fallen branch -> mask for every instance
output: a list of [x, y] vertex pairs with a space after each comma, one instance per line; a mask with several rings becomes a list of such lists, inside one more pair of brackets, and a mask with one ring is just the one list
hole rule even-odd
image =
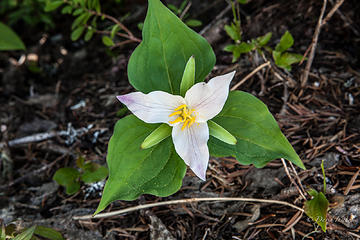
[[127, 208], [120, 210], [95, 215], [75, 216], [72, 218], [75, 220], [83, 220], [90, 219], [105, 218], [136, 211], [143, 209], [161, 206], [168, 205], [176, 204], [189, 203], [207, 201], [238, 201], [253, 202], [270, 203], [284, 205], [291, 207], [302, 212], [305, 212], [302, 208], [287, 202], [275, 200], [260, 199], [252, 198], [230, 197], [229, 198], [223, 197], [216, 197], [214, 198], [195, 198], [187, 199], [173, 200], [161, 202], [146, 204]]

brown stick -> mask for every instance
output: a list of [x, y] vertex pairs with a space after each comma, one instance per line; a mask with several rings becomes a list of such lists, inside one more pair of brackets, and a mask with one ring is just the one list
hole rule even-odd
[[320, 31], [322, 25], [323, 17], [325, 12], [327, 1], [328, 0], [323, 0], [323, 4], [319, 18], [313, 37], [311, 45], [312, 45], [312, 47], [310, 53], [309, 58], [307, 62], [304, 74], [302, 75], [301, 82], [301, 87], [305, 87], [307, 83], [310, 70], [314, 57]]
[[327, 23], [333, 15], [343, 3], [345, 1], [343, 0], [338, 0], [336, 3], [326, 16], [322, 22], [322, 26], [321, 27]]
[[250, 198], [232, 197], [215, 197], [213, 198], [197, 198], [183, 199], [166, 201], [141, 205], [136, 206], [127, 208], [120, 210], [115, 211], [106, 213], [98, 214], [94, 216], [92, 215], [78, 216], [74, 216], [73, 219], [76, 220], [83, 220], [95, 218], [103, 218], [115, 216], [126, 213], [143, 209], [160, 206], [175, 204], [188, 203], [206, 201], [241, 201], [254, 202], [271, 203], [285, 205], [293, 208], [298, 210], [299, 211], [303, 212], [305, 211], [301, 208], [297, 206], [287, 202], [275, 200], [261, 199]]
[[259, 66], [250, 73], [239, 82], [232, 87], [231, 90], [231, 91], [235, 90], [241, 85], [245, 82], [255, 74], [263, 68], [269, 66], [270, 64], [269, 60], [268, 62], [266, 62]]

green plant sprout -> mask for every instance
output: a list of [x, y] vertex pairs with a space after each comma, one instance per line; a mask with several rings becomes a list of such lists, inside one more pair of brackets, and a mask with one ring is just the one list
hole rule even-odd
[[[282, 36], [279, 43], [275, 47], [275, 49], [273, 49], [267, 45], [270, 40], [273, 34], [270, 32], [262, 36], [252, 39], [248, 42], [242, 41], [241, 21], [240, 20], [239, 5], [235, 2], [231, 2], [232, 6], [233, 16], [233, 20], [231, 25], [225, 25], [224, 29], [229, 37], [234, 41], [234, 44], [227, 45], [224, 49], [224, 51], [231, 52], [233, 55], [233, 62], [235, 62], [240, 58], [241, 54], [248, 53], [252, 51], [257, 51], [262, 55], [264, 50], [270, 54], [271, 54], [274, 61], [277, 66], [282, 68], [288, 71], [291, 71], [291, 65], [301, 62], [304, 58], [303, 55], [297, 54], [286, 51], [293, 46], [294, 40], [290, 32], [286, 31]], [[246, 4], [245, 0], [242, 4]]]
[[269, 162], [277, 158], [285, 158], [301, 168], [305, 169], [303, 163], [282, 132], [266, 106], [260, 100], [248, 93], [240, 91], [229, 92], [229, 85], [235, 76], [234, 72], [212, 78], [207, 84], [203, 82], [215, 65], [215, 55], [209, 43], [201, 36], [192, 30], [158, 0], [150, 0], [142, 32], [142, 41], [132, 54], [128, 64], [129, 83], [138, 91], [117, 97], [133, 113], [118, 120], [108, 146], [107, 162], [109, 169], [109, 177], [105, 185], [101, 200], [95, 214], [105, 209], [107, 205], [116, 200], [134, 200], [142, 194], [149, 194], [165, 197], [177, 192], [180, 188], [188, 165], [200, 179], [205, 180], [209, 156], [222, 157], [232, 156], [245, 165], [252, 164], [256, 167], [263, 167]]
[[6, 226], [2, 225], [0, 229], [0, 240], [5, 240], [9, 239], [16, 240], [38, 240], [40, 236], [42, 238], [40, 239], [59, 240], [64, 240], [64, 239], [61, 234], [57, 231], [51, 228], [40, 226], [35, 225], [31, 227], [18, 229], [16, 225], [12, 223]]
[[81, 181], [88, 184], [101, 181], [105, 179], [108, 175], [108, 169], [105, 167], [95, 163], [87, 161], [86, 163], [83, 157], [77, 157], [76, 164], [80, 171], [77, 169], [69, 167], [63, 168], [58, 169], [54, 175], [53, 178], [57, 183], [65, 188], [66, 194], [70, 195], [74, 194], [79, 191], [80, 187], [80, 183]]
[[324, 232], [326, 232], [327, 214], [328, 209], [329, 207], [329, 203], [325, 195], [326, 191], [326, 179], [324, 167], [324, 161], [322, 161], [321, 165], [323, 177], [323, 190], [320, 192], [318, 192], [314, 189], [310, 189], [308, 192], [312, 199], [305, 202], [304, 207], [305, 213], [314, 221], [319, 225]]
[[[118, 47], [125, 44], [133, 42], [140, 42], [140, 40], [134, 36], [132, 32], [117, 19], [101, 12], [100, 0], [47, 0], [45, 11], [51, 12], [62, 6], [61, 13], [64, 14], [70, 14], [75, 17], [76, 17], [72, 24], [71, 29], [72, 29], [71, 38], [73, 41], [77, 41], [82, 35], [85, 41], [89, 41], [93, 36], [94, 34], [98, 34], [102, 35], [102, 40], [103, 44], [109, 47]], [[106, 20], [112, 22], [111, 26], [100, 29], [99, 28], [98, 20]], [[117, 38], [121, 39], [118, 43]]]

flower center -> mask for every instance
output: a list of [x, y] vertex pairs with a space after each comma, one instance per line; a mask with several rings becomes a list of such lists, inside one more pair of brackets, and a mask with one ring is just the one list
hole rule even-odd
[[183, 123], [181, 130], [183, 130], [187, 127], [189, 128], [195, 121], [196, 117], [194, 113], [195, 113], [195, 110], [193, 109], [189, 110], [189, 109], [186, 104], [184, 104], [174, 109], [173, 113], [169, 115], [169, 117], [178, 116], [174, 121], [169, 121], [170, 124], [174, 124], [179, 122]]

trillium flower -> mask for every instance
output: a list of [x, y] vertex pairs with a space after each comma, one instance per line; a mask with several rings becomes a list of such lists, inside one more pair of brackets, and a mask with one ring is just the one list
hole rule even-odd
[[128, 109], [138, 118], [147, 123], [166, 123], [172, 127], [172, 137], [176, 152], [201, 180], [206, 180], [206, 171], [209, 159], [209, 152], [207, 144], [209, 137], [209, 129], [207, 121], [215, 117], [222, 109], [227, 99], [229, 92], [229, 85], [235, 74], [235, 71], [230, 73], [213, 78], [207, 83], [201, 82], [194, 85], [185, 93], [185, 97], [174, 95], [161, 91], [154, 91], [147, 94], [140, 92], [129, 93], [125, 95], [117, 96], [118, 100], [127, 106]]

